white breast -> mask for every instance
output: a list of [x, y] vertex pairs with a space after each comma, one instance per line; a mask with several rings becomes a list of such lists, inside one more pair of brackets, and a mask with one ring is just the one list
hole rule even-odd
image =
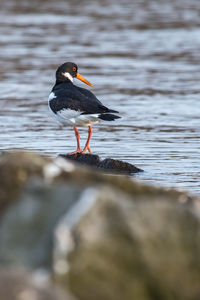
[[57, 120], [63, 124], [69, 125], [86, 126], [90, 125], [91, 124], [96, 123], [99, 121], [98, 114], [82, 115], [81, 112], [76, 111], [69, 109], [64, 109], [58, 112], [57, 112], [56, 116]]
[[49, 96], [48, 101], [49, 102], [55, 98], [56, 98], [56, 97], [54, 93], [55, 92], [51, 92]]
[[81, 113], [70, 109], [62, 109], [62, 110], [57, 112], [56, 115], [57, 120], [63, 124], [68, 125], [75, 125], [75, 119], [79, 117]]
[[[64, 125], [69, 125], [86, 126], [99, 122], [98, 114], [94, 114], [82, 115], [81, 112], [69, 109], [63, 109], [59, 111], [56, 113], [53, 112], [49, 104], [49, 109], [51, 113], [58, 122], [63, 124]], [[53, 92], [51, 92], [48, 99], [48, 104], [50, 103], [50, 101], [57, 97], [55, 95]]]

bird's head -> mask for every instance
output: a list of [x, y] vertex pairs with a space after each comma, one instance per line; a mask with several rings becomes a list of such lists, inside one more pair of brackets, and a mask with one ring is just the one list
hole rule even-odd
[[83, 76], [78, 73], [78, 67], [75, 63], [69, 62], [67, 62], [58, 67], [58, 68], [56, 72], [56, 81], [58, 82], [62, 82], [69, 81], [73, 82], [73, 78], [76, 78], [82, 81], [88, 85], [92, 87], [93, 85], [83, 77]]

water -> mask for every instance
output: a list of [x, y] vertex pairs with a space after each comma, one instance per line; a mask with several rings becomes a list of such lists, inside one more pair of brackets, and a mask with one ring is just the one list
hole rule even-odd
[[[93, 91], [102, 102], [109, 107], [120, 111], [122, 118], [113, 123], [103, 122], [93, 127], [92, 150], [102, 157], [112, 157], [130, 162], [145, 170], [137, 179], [148, 183], [187, 190], [194, 194], [200, 195], [199, 175], [200, 149], [200, 122], [199, 118], [200, 104], [200, 2], [195, 0], [154, 1], [150, 0], [127, 0], [69, 1], [59, 0], [27, 1], [8, 0], [1, 1], [0, 20], [0, 91], [0, 120], [1, 128], [0, 137], [2, 150], [23, 149], [34, 151], [52, 156], [73, 151], [76, 146], [73, 130], [69, 128], [61, 129], [48, 113], [47, 99], [54, 82], [54, 74], [58, 65], [66, 61], [73, 61], [78, 64], [80, 73], [94, 84]], [[87, 137], [87, 128], [80, 129], [82, 145]], [[76, 84], [86, 87], [80, 82]]]

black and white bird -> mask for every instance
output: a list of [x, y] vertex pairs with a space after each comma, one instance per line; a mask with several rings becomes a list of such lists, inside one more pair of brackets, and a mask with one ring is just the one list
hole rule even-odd
[[[92, 129], [91, 125], [100, 121], [100, 120], [109, 121], [113, 121], [116, 119], [121, 118], [113, 113], [118, 113], [118, 111], [112, 110], [103, 105], [95, 96], [92, 92], [86, 89], [77, 86], [73, 84], [73, 79], [76, 78], [82, 81], [88, 85], [94, 86], [82, 76], [78, 72], [78, 67], [75, 63], [67, 62], [58, 67], [56, 74], [56, 81], [54, 86], [49, 96], [48, 102], [50, 111], [53, 115], [61, 124], [65, 125], [69, 125], [73, 126], [75, 133], [77, 141], [77, 151], [68, 154], [84, 153], [88, 150], [91, 154], [91, 150], [89, 144], [92, 133]], [[88, 126], [88, 137], [87, 141], [83, 150], [81, 149], [80, 142], [80, 135], [78, 130], [76, 126]]]

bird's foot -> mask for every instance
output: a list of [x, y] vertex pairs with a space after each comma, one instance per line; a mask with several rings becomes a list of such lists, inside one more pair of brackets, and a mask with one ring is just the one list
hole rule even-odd
[[91, 153], [91, 149], [90, 146], [88, 146], [84, 148], [82, 152], [81, 150], [81, 154], [83, 154], [88, 150], [89, 153]]
[[82, 149], [77, 149], [76, 151], [66, 154], [69, 155], [73, 155], [77, 154], [82, 153]]

